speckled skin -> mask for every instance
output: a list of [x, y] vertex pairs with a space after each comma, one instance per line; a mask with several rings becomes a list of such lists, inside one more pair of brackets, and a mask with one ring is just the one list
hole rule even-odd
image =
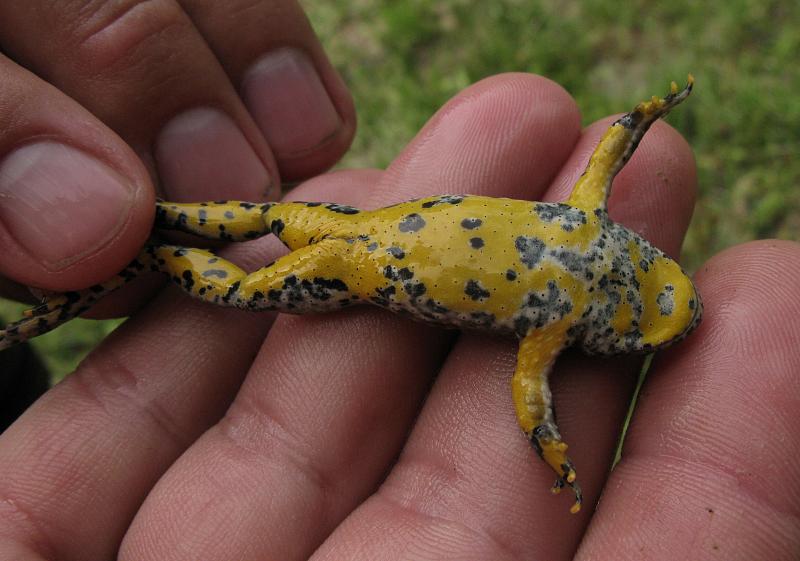
[[630, 157], [648, 126], [689, 95], [692, 81], [681, 93], [674, 84], [667, 98], [642, 103], [608, 129], [566, 203], [546, 203], [463, 195], [428, 197], [368, 212], [332, 203], [302, 202], [257, 204], [231, 201], [193, 204], [158, 202], [155, 228], [183, 230], [203, 237], [234, 242], [275, 233], [293, 252], [250, 274], [207, 251], [164, 244], [149, 244], [120, 275], [101, 285], [52, 297], [0, 333], [0, 349], [46, 331], [80, 313], [100, 297], [147, 270], [166, 273], [189, 294], [206, 301], [251, 310], [277, 310], [289, 313], [314, 313], [366, 302], [425, 321], [459, 328], [482, 329], [512, 333], [520, 339], [518, 362], [511, 386], [519, 424], [539, 454], [559, 475], [553, 490], [569, 485], [577, 493], [573, 513], [581, 506], [581, 492], [554, 419], [547, 374], [561, 349], [574, 343], [588, 353], [604, 355], [651, 351], [682, 338], [699, 322], [702, 305], [691, 281], [674, 261], [633, 232], [608, 219], [606, 201], [613, 177]]

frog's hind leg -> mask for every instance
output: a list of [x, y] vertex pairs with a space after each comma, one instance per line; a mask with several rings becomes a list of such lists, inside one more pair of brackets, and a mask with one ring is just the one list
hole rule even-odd
[[693, 86], [693, 77], [689, 75], [687, 85], [680, 92], [676, 83], [672, 81], [670, 93], [663, 98], [653, 96], [651, 100], [639, 103], [632, 111], [619, 119], [607, 130], [592, 154], [585, 171], [575, 185], [571, 195], [567, 202], [571, 205], [586, 210], [605, 209], [613, 178], [622, 168], [636, 149], [644, 134], [655, 121], [665, 116], [669, 111], [689, 96]]
[[519, 424], [538, 454], [558, 475], [552, 490], [557, 493], [566, 485], [573, 489], [576, 499], [570, 510], [574, 513], [580, 509], [582, 501], [581, 489], [576, 481], [576, 472], [572, 462], [566, 455], [567, 445], [561, 438], [555, 419], [551, 393], [548, 378], [553, 363], [566, 342], [566, 327], [556, 324], [532, 331], [521, 340], [518, 353], [516, 369], [512, 381], [512, 395]]
[[275, 310], [293, 313], [317, 312], [340, 308], [358, 299], [351, 292], [346, 282], [348, 275], [346, 252], [350, 247], [344, 240], [326, 239], [319, 243], [300, 248], [280, 258], [271, 264], [248, 274], [237, 266], [205, 250], [168, 245], [150, 247], [152, 268], [168, 275], [172, 281], [193, 297], [220, 305], [231, 306], [247, 310]]
[[108, 281], [94, 285], [84, 290], [59, 293], [47, 293], [40, 304], [24, 312], [23, 318], [6, 326], [0, 333], [0, 350], [7, 348], [48, 332], [60, 325], [78, 316], [89, 308], [102, 297], [126, 284], [147, 270], [150, 258], [146, 248], [127, 267]]
[[26, 312], [25, 317], [0, 331], [0, 350], [47, 332], [86, 311], [98, 300], [145, 272], [151, 271], [164, 273], [176, 284], [193, 297], [220, 305], [237, 307], [248, 310], [276, 310], [294, 313], [315, 312], [341, 308], [357, 300], [358, 296], [352, 294], [343, 278], [348, 274], [346, 254], [350, 247], [344, 240], [328, 239], [319, 243], [299, 249], [279, 259], [272, 264], [249, 274], [234, 264], [206, 250], [163, 244], [149, 244], [121, 273], [110, 280], [81, 291], [74, 291], [53, 295], [41, 304]]

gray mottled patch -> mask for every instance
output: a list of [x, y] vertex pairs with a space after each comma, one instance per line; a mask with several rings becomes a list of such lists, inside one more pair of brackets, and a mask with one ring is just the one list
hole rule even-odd
[[584, 211], [563, 203], [536, 203], [534, 209], [541, 220], [545, 222], [559, 221], [562, 229], [568, 232], [572, 231], [579, 226], [587, 223], [586, 215]]
[[564, 249], [556, 249], [549, 252], [551, 256], [552, 256], [563, 265], [566, 269], [572, 273], [586, 273], [588, 262], [587, 256], [576, 252]]
[[514, 330], [520, 337], [524, 337], [530, 330], [540, 328], [563, 318], [573, 310], [572, 302], [566, 290], [560, 289], [555, 281], [551, 280], [544, 291], [532, 291], [526, 294], [520, 309], [514, 317]]
[[404, 250], [397, 246], [393, 246], [386, 249], [387, 253], [389, 253], [393, 257], [399, 260], [405, 259], [405, 254]]
[[660, 292], [657, 296], [656, 302], [659, 307], [660, 314], [663, 316], [668, 316], [673, 313], [674, 305], [674, 287], [671, 285], [666, 285], [664, 291]]
[[403, 218], [400, 222], [398, 227], [401, 232], [407, 233], [416, 232], [422, 229], [426, 224], [426, 222], [422, 216], [416, 213], [412, 213]]
[[546, 243], [537, 237], [520, 236], [515, 239], [515, 247], [519, 253], [521, 262], [532, 270], [541, 260], [546, 249]]

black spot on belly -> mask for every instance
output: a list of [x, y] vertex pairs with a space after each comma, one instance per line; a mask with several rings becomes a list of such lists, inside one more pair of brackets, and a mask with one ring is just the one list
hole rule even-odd
[[195, 282], [193, 276], [192, 270], [184, 270], [182, 274], [183, 283], [182, 284], [184, 288], [188, 291], [194, 286]]
[[384, 277], [392, 281], [409, 280], [413, 278], [414, 274], [410, 269], [406, 267], [400, 268], [390, 265], [389, 265], [384, 268]]
[[418, 281], [414, 282], [405, 282], [403, 286], [404, 291], [412, 298], [417, 298], [423, 296], [427, 291], [426, 286], [421, 282]]
[[507, 280], [512, 281], [516, 280], [517, 276], [517, 272], [512, 269], [508, 269], [506, 272], [506, 276], [505, 274]]
[[226, 228], [224, 224], [219, 224], [218, 227], [219, 233], [218, 235], [219, 239], [227, 241], [234, 241], [233, 236], [229, 234], [226, 232]]
[[403, 218], [399, 224], [399, 230], [402, 232], [416, 232], [423, 228], [426, 224], [425, 220], [420, 215], [416, 213], [412, 213]]
[[431, 208], [439, 204], [451, 204], [455, 205], [461, 203], [465, 197], [458, 195], [445, 195], [425, 202], [420, 205], [424, 208]]
[[526, 265], [529, 269], [533, 269], [541, 260], [545, 250], [545, 244], [541, 239], [534, 237], [520, 236], [515, 239], [515, 246], [520, 255], [521, 262]]
[[382, 306], [388, 306], [393, 299], [396, 293], [396, 288], [393, 284], [383, 288], [377, 288], [376, 291], [376, 295], [370, 299], [375, 303]]
[[325, 208], [333, 212], [349, 215], [357, 214], [361, 211], [353, 207], [333, 203], [325, 204]]
[[285, 227], [285, 223], [280, 219], [276, 219], [271, 222], [270, 226], [270, 230], [275, 236], [280, 236]]
[[222, 298], [223, 302], [229, 302], [235, 293], [237, 292], [240, 285], [240, 280], [231, 285], [226, 293]]
[[470, 239], [470, 243], [471, 247], [475, 249], [479, 249], [483, 247], [484, 245], [484, 241], [482, 238], [478, 237], [474, 237]]
[[185, 248], [178, 248], [173, 252], [173, 256], [176, 257], [182, 257], [186, 255], [187, 253], [187, 249]]
[[319, 287], [326, 290], [330, 290], [347, 291], [348, 289], [347, 285], [342, 280], [335, 278], [331, 278], [329, 279], [320, 277], [316, 277], [312, 280], [314, 284]]
[[235, 214], [231, 211], [225, 211], [224, 215], [225, 217], [226, 218], [232, 220], [235, 218]]
[[482, 220], [478, 218], [466, 218], [461, 221], [461, 226], [466, 229], [470, 230], [478, 228], [482, 225]]
[[177, 229], [181, 230], [186, 229], [188, 221], [188, 217], [185, 212], [181, 211], [175, 221], [175, 225], [177, 226]]
[[469, 280], [466, 284], [464, 292], [474, 301], [484, 300], [490, 297], [490, 292], [486, 288], [481, 285], [479, 281], [473, 280]]
[[223, 279], [228, 277], [227, 271], [220, 269], [209, 269], [202, 272], [202, 276], [207, 278], [208, 277], [215, 277]]
[[320, 206], [323, 204], [320, 202], [307, 202], [306, 201], [305, 206], [311, 208]]

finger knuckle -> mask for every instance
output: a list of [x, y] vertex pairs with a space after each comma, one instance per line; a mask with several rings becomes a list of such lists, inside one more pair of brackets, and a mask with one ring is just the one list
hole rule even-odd
[[80, 65], [87, 74], [105, 74], [112, 73], [116, 70], [126, 70], [143, 60], [149, 60], [148, 51], [155, 45], [159, 45], [172, 36], [180, 33], [191, 23], [178, 4], [171, 0], [126, 0], [119, 2], [91, 2], [84, 9], [73, 31], [76, 43], [75, 57], [80, 61]]

